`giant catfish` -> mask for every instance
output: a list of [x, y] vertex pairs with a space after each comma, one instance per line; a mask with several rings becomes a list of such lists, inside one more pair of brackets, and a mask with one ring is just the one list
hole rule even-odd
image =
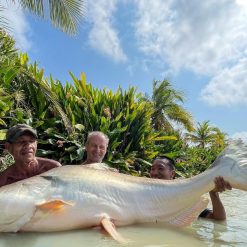
[[61, 231], [98, 226], [102, 226], [113, 238], [120, 242], [124, 241], [116, 230], [115, 226], [123, 226], [138, 223], [152, 223], [163, 222], [178, 226], [185, 226], [191, 224], [198, 216], [201, 211], [206, 208], [208, 200], [201, 196], [214, 188], [214, 177], [220, 176], [229, 181], [233, 188], [247, 190], [247, 147], [241, 142], [235, 142], [228, 146], [215, 161], [211, 168], [200, 174], [188, 179], [178, 179], [174, 181], [169, 181], [130, 176], [109, 171], [105, 171], [84, 166], [65, 166], [53, 169], [40, 175], [8, 185], [0, 187], [0, 232], [36, 231], [41, 232]]

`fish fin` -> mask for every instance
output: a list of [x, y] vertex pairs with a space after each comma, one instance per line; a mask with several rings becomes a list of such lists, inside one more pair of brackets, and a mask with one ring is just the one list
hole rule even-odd
[[73, 204], [69, 202], [66, 202], [62, 200], [53, 200], [51, 201], [50, 201], [37, 205], [36, 206], [37, 209], [44, 211], [59, 211], [65, 208], [64, 207], [64, 206], [69, 205], [69, 206], [73, 206]]
[[101, 221], [101, 225], [106, 232], [115, 240], [120, 243], [126, 243], [126, 240], [117, 232], [114, 224], [111, 220], [111, 219], [107, 217], [103, 217]]
[[181, 226], [181, 227], [190, 225], [193, 222], [197, 219], [199, 215], [207, 206], [209, 201], [207, 197], [202, 196], [195, 204], [185, 209], [174, 217], [169, 220], [168, 222], [173, 225], [177, 226]]

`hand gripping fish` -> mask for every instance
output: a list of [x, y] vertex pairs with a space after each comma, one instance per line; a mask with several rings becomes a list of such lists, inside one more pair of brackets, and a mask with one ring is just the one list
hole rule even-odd
[[115, 226], [123, 226], [138, 223], [152, 223], [162, 222], [177, 226], [185, 226], [191, 224], [206, 207], [209, 201], [201, 196], [214, 188], [214, 177], [220, 176], [229, 181], [233, 188], [247, 190], [247, 147], [241, 142], [235, 142], [228, 146], [215, 161], [210, 169], [192, 178], [170, 181], [137, 177], [92, 168], [84, 166], [65, 166], [53, 169], [40, 175], [8, 185], [0, 187], [0, 232], [36, 231], [41, 232], [63, 231], [68, 230], [101, 226], [116, 240], [120, 242], [125, 241], [116, 230]]

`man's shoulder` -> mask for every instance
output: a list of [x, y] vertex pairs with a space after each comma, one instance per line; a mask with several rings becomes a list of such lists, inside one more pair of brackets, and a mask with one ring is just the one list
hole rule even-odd
[[12, 165], [10, 166], [3, 171], [1, 172], [0, 173], [1, 178], [2, 176], [6, 176], [10, 174], [14, 171], [14, 165]]
[[40, 166], [46, 168], [50, 169], [58, 167], [62, 166], [61, 165], [58, 161], [50, 159], [40, 157], [36, 157], [37, 160]]
[[7, 169], [6, 169], [0, 173], [0, 187], [6, 184], [7, 184], [7, 182], [9, 178], [9, 177], [14, 176], [12, 175], [16, 172], [15, 171], [14, 165], [9, 166]]

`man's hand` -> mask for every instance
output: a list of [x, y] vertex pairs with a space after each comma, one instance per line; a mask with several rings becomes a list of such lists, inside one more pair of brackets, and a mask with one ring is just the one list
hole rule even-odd
[[223, 177], [219, 176], [220, 177], [215, 177], [214, 181], [215, 183], [215, 188], [210, 192], [222, 192], [226, 190], [231, 190], [232, 188], [232, 187], [228, 181], [225, 181]]

